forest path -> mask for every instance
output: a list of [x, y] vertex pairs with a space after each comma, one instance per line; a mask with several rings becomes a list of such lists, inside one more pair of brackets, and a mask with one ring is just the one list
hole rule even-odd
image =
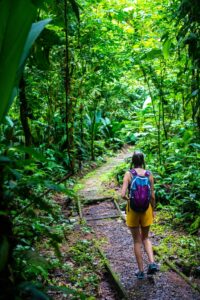
[[[175, 299], [196, 300], [200, 299], [199, 293], [193, 290], [191, 286], [181, 277], [178, 274], [171, 270], [159, 272], [154, 276], [149, 278], [146, 276], [144, 280], [139, 280], [133, 275], [137, 269], [137, 264], [133, 252], [133, 245], [132, 238], [128, 229], [119, 215], [119, 212], [111, 198], [113, 191], [104, 185], [106, 174], [110, 173], [126, 159], [130, 158], [132, 153], [127, 149], [115, 157], [110, 159], [102, 166], [94, 172], [89, 174], [80, 182], [85, 184], [78, 192], [79, 196], [82, 200], [82, 212], [84, 217], [95, 232], [97, 241], [100, 240], [100, 246], [108, 260], [112, 268], [117, 275], [127, 295], [127, 299], [156, 300]], [[111, 300], [122, 299], [122, 297], [111, 291], [103, 284], [100, 288], [100, 296], [98, 299], [104, 299]], [[161, 237], [151, 234], [151, 238], [153, 245], [159, 244]], [[143, 253], [145, 263], [147, 268], [148, 261], [145, 253]]]
[[111, 197], [112, 195], [111, 191], [107, 189], [103, 183], [104, 183], [106, 177], [118, 166], [124, 162], [132, 157], [132, 154], [131, 147], [127, 147], [129, 148], [123, 148], [121, 152], [115, 157], [113, 157], [109, 158], [107, 162], [97, 169], [91, 173], [90, 173], [83, 178], [79, 183], [84, 185], [84, 187], [80, 189], [78, 193], [80, 198], [84, 200], [103, 199], [101, 198]]

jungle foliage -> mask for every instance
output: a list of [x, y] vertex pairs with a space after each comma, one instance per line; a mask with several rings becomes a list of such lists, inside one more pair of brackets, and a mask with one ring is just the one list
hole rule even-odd
[[50, 191], [61, 191], [72, 198], [74, 192], [69, 188], [71, 178], [66, 186], [60, 183], [75, 173], [79, 173], [93, 161], [102, 162], [105, 154], [110, 155], [125, 144], [134, 144], [146, 154], [150, 169], [154, 170], [158, 204], [161, 209], [166, 205], [173, 210], [176, 222], [183, 224], [193, 234], [197, 233], [200, 227], [200, 177], [199, 173], [200, 157], [200, 93], [199, 89], [200, 77], [200, 5], [198, 0], [131, 1], [127, 0], [116, 1], [68, 0], [18, 0], [14, 1], [2, 0], [0, 4], [0, 117], [1, 121], [0, 186], [0, 283], [4, 288], [0, 299], [24, 299], [26, 292], [32, 300], [37, 295], [38, 299], [49, 298], [40, 292], [41, 284], [48, 280], [48, 264], [39, 257], [34, 246], [45, 238], [54, 249], [56, 254], [60, 258], [59, 244], [63, 237], [63, 229], [70, 224], [59, 215], [59, 208], [48, 195]]

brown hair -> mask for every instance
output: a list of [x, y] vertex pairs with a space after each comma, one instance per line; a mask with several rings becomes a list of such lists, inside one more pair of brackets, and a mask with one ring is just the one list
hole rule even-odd
[[132, 158], [131, 167], [131, 168], [135, 167], [133, 168], [138, 168], [140, 167], [145, 169], [145, 164], [144, 155], [143, 153], [139, 151], [135, 151], [133, 154]]

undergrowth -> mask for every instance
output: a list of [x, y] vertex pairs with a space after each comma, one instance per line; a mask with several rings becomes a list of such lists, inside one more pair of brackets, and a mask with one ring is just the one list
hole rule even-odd
[[65, 232], [65, 236], [59, 246], [60, 252], [60, 256], [55, 256], [55, 254], [50, 247], [48, 241], [45, 242], [41, 245], [37, 245], [38, 250], [43, 256], [42, 260], [46, 262], [46, 268], [43, 264], [37, 264], [37, 268], [40, 265], [40, 271], [38, 275], [46, 288], [47, 293], [50, 297], [54, 296], [56, 300], [61, 298], [59, 297], [65, 297], [72, 300], [79, 299], [87, 299], [92, 300], [96, 299], [96, 295], [98, 294], [98, 288], [103, 270], [103, 265], [99, 257], [98, 252], [94, 246], [93, 238], [91, 230], [87, 225], [79, 225], [76, 221], [72, 224], [69, 223], [60, 229], [60, 234], [63, 234], [63, 229]]
[[164, 209], [158, 212], [156, 218], [155, 223], [151, 227], [153, 234], [158, 237], [159, 243], [157, 246], [154, 246], [156, 252], [158, 252], [162, 259], [168, 259], [176, 265], [184, 274], [188, 276], [199, 277], [199, 266], [200, 256], [198, 250], [200, 246], [200, 241], [198, 237], [193, 235], [188, 234], [179, 227], [175, 226], [173, 222], [173, 215], [169, 209]]

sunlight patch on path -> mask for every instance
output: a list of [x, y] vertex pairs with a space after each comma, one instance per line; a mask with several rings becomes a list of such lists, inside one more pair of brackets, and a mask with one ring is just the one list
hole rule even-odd
[[78, 189], [78, 193], [79, 197], [85, 200], [96, 199], [104, 197], [110, 197], [111, 195], [108, 190], [108, 193], [103, 183], [105, 181], [105, 177], [108, 177], [116, 167], [132, 157], [133, 148], [132, 147], [125, 150], [122, 150], [116, 157], [112, 157], [108, 159], [108, 160], [105, 164], [94, 171], [88, 174], [86, 177], [79, 181], [81, 187], [79, 191]]

